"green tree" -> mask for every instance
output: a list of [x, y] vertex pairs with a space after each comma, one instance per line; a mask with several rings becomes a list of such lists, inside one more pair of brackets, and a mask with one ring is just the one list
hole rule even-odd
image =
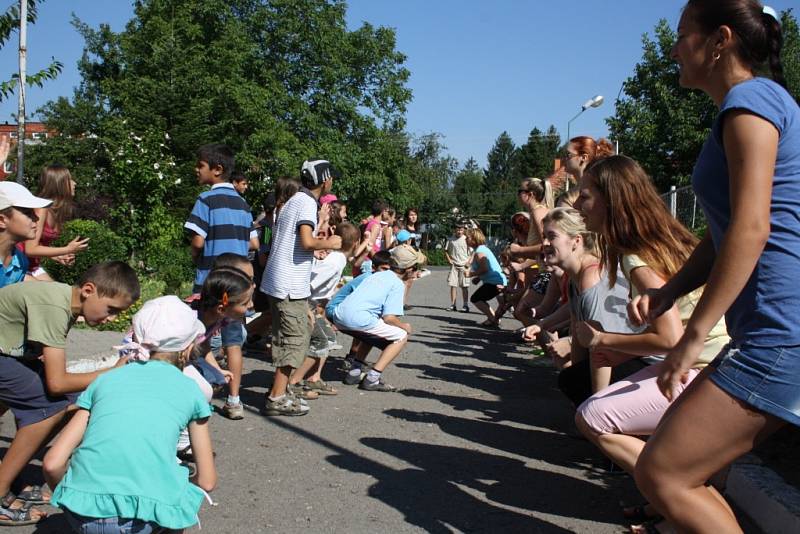
[[[403, 55], [396, 51], [394, 30], [365, 24], [353, 31], [347, 29], [345, 21], [346, 5], [343, 0], [142, 0], [135, 3], [134, 17], [119, 34], [104, 25], [95, 29], [75, 19], [74, 23], [85, 39], [85, 51], [79, 66], [83, 81], [71, 100], [61, 99], [44, 107], [44, 119], [64, 133], [103, 140], [122, 123], [138, 135], [150, 130], [169, 134], [168, 146], [184, 179], [173, 191], [173, 198], [182, 199], [181, 206], [186, 211], [198, 189], [192, 181], [195, 149], [203, 143], [224, 141], [237, 151], [237, 166], [250, 177], [254, 185], [248, 199], [255, 205], [274, 176], [296, 175], [304, 158], [325, 156], [344, 172], [336, 190], [358, 209], [405, 177], [397, 177], [398, 169], [408, 172], [409, 142], [403, 132], [405, 107], [411, 97]], [[78, 138], [73, 144], [82, 145], [80, 161], [94, 159], [97, 173], [110, 182], [116, 178], [105, 155], [93, 152], [96, 147]]]
[[486, 196], [486, 208], [490, 213], [505, 216], [511, 212], [516, 202], [516, 192], [519, 181], [515, 173], [517, 149], [508, 133], [504, 131], [499, 136], [487, 156], [487, 167], [484, 178], [483, 189]]
[[469, 217], [477, 216], [485, 212], [486, 199], [484, 193], [483, 183], [484, 179], [484, 173], [480, 168], [474, 158], [469, 158], [462, 168], [456, 175], [454, 180], [453, 193], [455, 195], [457, 206], [462, 214]]
[[[616, 116], [607, 119], [612, 138], [620, 143], [620, 152], [639, 161], [650, 174], [661, 191], [672, 185], [687, 185], [697, 157], [708, 134], [717, 110], [713, 102], [704, 93], [681, 88], [678, 82], [679, 72], [677, 65], [669, 56], [676, 34], [663, 19], [655, 26], [652, 38], [646, 34], [642, 37], [643, 55], [634, 72], [623, 84], [624, 95], [616, 104]], [[800, 36], [797, 21], [790, 9], [781, 14], [784, 43], [782, 60], [789, 89], [796, 97], [800, 96]], [[768, 76], [769, 70], [763, 67], [758, 70]]]
[[[442, 143], [442, 135], [434, 132], [422, 136], [415, 140], [413, 148], [413, 173], [416, 184], [416, 194], [407, 195], [406, 202], [411, 201], [411, 205], [417, 205], [420, 211], [428, 216], [441, 213], [453, 207], [454, 201], [451, 192], [456, 175], [458, 163], [454, 158], [446, 154], [447, 147]], [[418, 200], [414, 203], [413, 196], [417, 196]], [[402, 207], [409, 207], [408, 204]]]
[[515, 174], [517, 178], [522, 179], [529, 177], [539, 177], [543, 178], [553, 173], [553, 161], [558, 155], [560, 144], [560, 137], [555, 127], [551, 125], [545, 133], [535, 127], [531, 130], [526, 143], [520, 146], [516, 160], [517, 166]]
[[659, 188], [665, 191], [671, 185], [682, 185], [687, 184], [698, 153], [706, 137], [716, 112], [713, 102], [703, 93], [681, 88], [678, 83], [679, 74], [677, 65], [670, 57], [670, 51], [675, 39], [675, 34], [663, 18], [655, 27], [653, 40], [646, 33], [643, 37], [643, 58], [635, 67], [633, 76], [627, 79], [623, 84], [625, 96], [616, 103], [616, 116], [607, 119], [612, 138], [619, 142], [621, 152], [639, 161], [650, 174]]

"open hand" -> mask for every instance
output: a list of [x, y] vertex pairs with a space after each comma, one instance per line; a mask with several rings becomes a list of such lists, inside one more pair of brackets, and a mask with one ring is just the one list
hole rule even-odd
[[68, 254], [72, 254], [74, 259], [74, 254], [83, 250], [87, 248], [90, 238], [82, 238], [79, 236], [70, 241], [66, 246], [68, 250]]

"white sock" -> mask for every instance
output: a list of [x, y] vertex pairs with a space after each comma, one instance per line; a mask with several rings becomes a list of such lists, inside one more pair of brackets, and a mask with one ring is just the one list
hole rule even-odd
[[276, 397], [270, 396], [268, 397], [270, 401], [279, 401], [283, 399], [286, 395], [284, 394]]
[[369, 382], [373, 383], [379, 381], [379, 380], [381, 376], [381, 372], [372, 369], [367, 373], [366, 380]]
[[240, 404], [240, 397], [238, 396], [233, 396], [229, 395], [228, 394], [226, 403], [230, 405], [236, 405]]

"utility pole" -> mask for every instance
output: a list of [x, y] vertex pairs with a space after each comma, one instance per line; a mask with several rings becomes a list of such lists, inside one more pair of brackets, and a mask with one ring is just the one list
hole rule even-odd
[[24, 177], [23, 173], [24, 161], [25, 117], [26, 68], [27, 50], [27, 29], [28, 7], [28, 0], [20, 0], [19, 57], [19, 66], [18, 93], [19, 99], [17, 120], [18, 124], [17, 151], [17, 176], [16, 181], [21, 184], [24, 184]]

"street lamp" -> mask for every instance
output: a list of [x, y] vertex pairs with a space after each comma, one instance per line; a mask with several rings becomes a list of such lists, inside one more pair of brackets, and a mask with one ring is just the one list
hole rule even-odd
[[588, 100], [581, 106], [581, 110], [573, 117], [568, 121], [567, 136], [567, 143], [571, 139], [570, 135], [570, 131], [571, 123], [579, 116], [585, 111], [590, 108], [596, 108], [602, 105], [604, 101], [604, 97], [601, 95], [597, 95], [592, 98]]

